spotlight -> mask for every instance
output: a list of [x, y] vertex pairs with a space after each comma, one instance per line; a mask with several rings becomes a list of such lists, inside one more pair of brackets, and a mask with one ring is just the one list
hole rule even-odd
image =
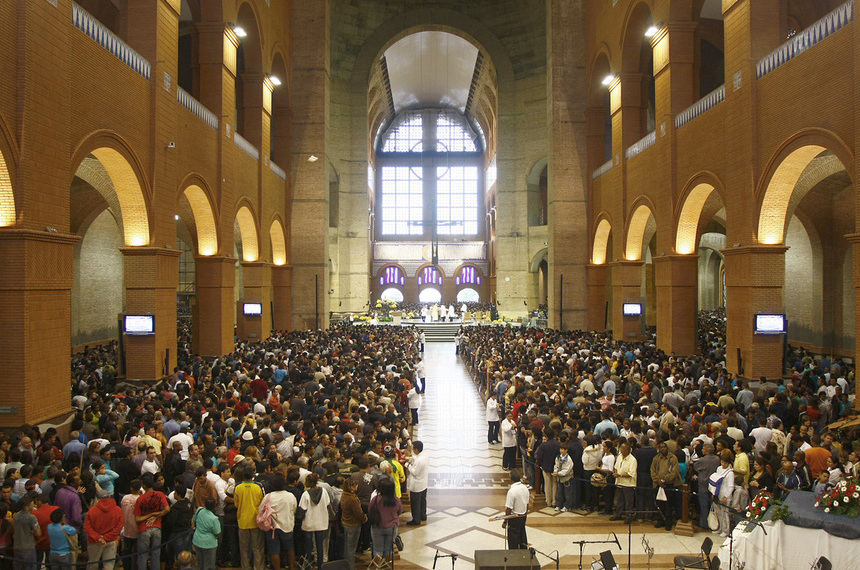
[[269, 74], [268, 77], [271, 82], [274, 86], [279, 86], [283, 83], [282, 82], [278, 77], [272, 74]]
[[246, 31], [239, 24], [235, 23], [230, 23], [230, 26], [237, 37], [241, 38], [245, 38], [248, 35]]
[[616, 75], [611, 73], [604, 77], [602, 81], [602, 85], [607, 86], [614, 80], [616, 76], [614, 76]]
[[644, 36], [650, 38], [657, 34], [662, 27], [664, 22], [658, 22], [657, 24], [653, 24], [646, 29]]

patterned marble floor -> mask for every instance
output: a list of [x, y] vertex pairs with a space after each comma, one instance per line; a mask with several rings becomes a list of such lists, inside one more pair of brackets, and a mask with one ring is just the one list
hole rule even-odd
[[[506, 492], [510, 484], [510, 475], [501, 468], [501, 445], [487, 445], [487, 426], [484, 415], [484, 407], [466, 368], [456, 355], [453, 343], [427, 343], [425, 356], [427, 381], [414, 437], [423, 441], [430, 460], [427, 523], [419, 527], [401, 526], [400, 530], [405, 546], [395, 566], [403, 568], [432, 568], [436, 553], [458, 555], [454, 569], [474, 568], [474, 550], [506, 549], [505, 535], [500, 522], [491, 522], [490, 518], [503, 512]], [[580, 547], [573, 540], [608, 540], [616, 533], [621, 544], [620, 550], [613, 544], [611, 549], [620, 568], [627, 568], [627, 551], [628, 527], [620, 522], [611, 522], [605, 516], [558, 513], [546, 506], [543, 495], [533, 493], [527, 527], [529, 541], [537, 551], [560, 556], [560, 568], [578, 568]], [[697, 553], [706, 533], [699, 533], [692, 537], [677, 536], [664, 530], [656, 531], [651, 524], [633, 524], [632, 530], [631, 568], [649, 568], [648, 560], [642, 545], [643, 534], [656, 552], [650, 563], [650, 568], [673, 568], [673, 555]], [[582, 562], [584, 568], [589, 568], [600, 552], [611, 548], [606, 544], [585, 546]], [[556, 564], [547, 557], [537, 555], [543, 568], [554, 568]], [[446, 569], [451, 565], [451, 558], [437, 560], [437, 568]], [[410, 520], [407, 507], [402, 522]]]

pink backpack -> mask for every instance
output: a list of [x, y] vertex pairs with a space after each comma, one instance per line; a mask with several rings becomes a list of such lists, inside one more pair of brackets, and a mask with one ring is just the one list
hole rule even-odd
[[265, 532], [272, 531], [274, 537], [275, 522], [274, 524], [274, 512], [270, 504], [270, 495], [266, 495], [260, 505], [256, 517], [257, 527]]

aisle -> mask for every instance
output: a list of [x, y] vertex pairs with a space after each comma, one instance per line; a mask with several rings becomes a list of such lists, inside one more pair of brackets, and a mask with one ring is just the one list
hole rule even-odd
[[[434, 554], [458, 554], [456, 569], [473, 568], [474, 550], [506, 548], [505, 534], [500, 522], [488, 520], [504, 511], [505, 496], [510, 483], [510, 474], [501, 469], [501, 445], [488, 446], [484, 406], [466, 368], [456, 355], [454, 343], [426, 343], [425, 361], [428, 385], [419, 412], [419, 422], [414, 437], [424, 442], [429, 459], [428, 522], [418, 528], [401, 524], [400, 531], [405, 547], [396, 565], [400, 568], [433, 568]], [[560, 513], [546, 507], [543, 495], [533, 494], [527, 526], [528, 540], [537, 550], [548, 553], [558, 550], [561, 554], [561, 568], [577, 568], [579, 549], [571, 540], [604, 540], [614, 531], [624, 547], [619, 551], [613, 544], [612, 551], [621, 568], [627, 566], [627, 526], [596, 515], [583, 516], [572, 513]], [[672, 568], [673, 555], [697, 553], [705, 534], [701, 533], [689, 538], [654, 529], [651, 524], [633, 524], [632, 568], [647, 568], [647, 558], [643, 553], [641, 540], [644, 533], [658, 554], [651, 560], [651, 568]], [[589, 567], [600, 551], [607, 550], [609, 545], [589, 545], [585, 550], [582, 567]], [[437, 561], [437, 568], [451, 568], [451, 559]], [[556, 567], [549, 559], [540, 557], [541, 564], [548, 569]], [[411, 519], [407, 505], [402, 524]]]

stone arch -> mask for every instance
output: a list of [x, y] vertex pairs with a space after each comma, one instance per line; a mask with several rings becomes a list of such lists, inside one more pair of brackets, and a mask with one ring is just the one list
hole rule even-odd
[[638, 136], [643, 136], [654, 129], [656, 125], [656, 102], [655, 84], [653, 72], [653, 53], [649, 39], [645, 37], [645, 32], [653, 21], [651, 3], [643, 0], [629, 4], [622, 29], [622, 37], [620, 70], [622, 75], [622, 82], [639, 82], [641, 90], [640, 102], [636, 107], [636, 111], [631, 118], [634, 125], [638, 126]]
[[547, 224], [548, 220], [548, 195], [549, 191], [548, 168], [548, 157], [544, 156], [536, 162], [529, 173], [526, 178], [527, 194], [528, 222], [530, 226], [542, 226]]
[[11, 137], [4, 120], [0, 116], [0, 227], [6, 227], [14, 225], [17, 221], [14, 186], [11, 172], [17, 171], [17, 148], [9, 142], [13, 140]]
[[540, 177], [544, 170], [548, 165], [548, 156], [544, 156], [538, 160], [533, 166], [526, 178], [526, 182], [531, 185], [538, 185], [540, 181]]
[[724, 204], [724, 189], [716, 176], [711, 173], [700, 173], [693, 177], [687, 184], [680, 202], [681, 206], [680, 211], [677, 215], [677, 224], [675, 246], [675, 252], [686, 255], [695, 253], [698, 245], [698, 239], [706, 205], [716, 190], [716, 196], [720, 204]]
[[606, 88], [602, 83], [605, 76], [612, 72], [612, 55], [609, 46], [604, 43], [597, 45], [597, 49], [589, 67], [587, 79], [587, 85], [589, 86], [588, 97], [588, 107], [603, 107]]
[[642, 260], [643, 251], [646, 232], [650, 235], [652, 233], [649, 229], [649, 222], [657, 220], [654, 216], [655, 209], [652, 204], [642, 196], [634, 204], [627, 226], [627, 236], [625, 250], [625, 258], [629, 261], [637, 261]]
[[651, 3], [646, 0], [641, 0], [630, 4], [624, 18], [621, 36], [622, 40], [622, 69], [626, 71], [639, 71], [641, 48], [645, 32], [653, 19]]
[[280, 218], [276, 216], [272, 222], [270, 228], [270, 236], [272, 251], [272, 263], [277, 266], [287, 265], [288, 260], [284, 228]]
[[289, 59], [284, 55], [282, 47], [278, 43], [272, 53], [271, 73], [283, 83], [279, 86], [275, 86], [272, 95], [272, 113], [270, 127], [270, 159], [289, 173], [289, 167], [291, 148], [291, 142], [290, 131], [291, 127], [290, 76], [288, 64]]
[[598, 224], [594, 234], [591, 263], [597, 265], [603, 265], [606, 261], [608, 254], [608, 246], [612, 228], [611, 223], [605, 214], [600, 214]]
[[253, 262], [259, 260], [259, 245], [257, 233], [257, 225], [256, 218], [251, 209], [249, 204], [245, 203], [238, 208], [235, 219], [238, 224], [242, 246], [242, 261], [247, 262]]
[[77, 172], [78, 168], [87, 156], [92, 155], [103, 167], [111, 181], [120, 209], [123, 227], [124, 240], [125, 246], [141, 246], [150, 244], [150, 228], [149, 199], [151, 194], [146, 183], [145, 172], [135, 154], [121, 137], [113, 133], [104, 131], [92, 135], [80, 144], [73, 155], [72, 165], [77, 165], [73, 172]]
[[[783, 303], [788, 319], [788, 327], [789, 340], [807, 343], [817, 346], [827, 346], [824, 336], [824, 244], [813, 220], [802, 211], [797, 211], [789, 220], [785, 232], [785, 244], [790, 246], [785, 255], [784, 274]], [[833, 299], [837, 303], [842, 300]]]
[[181, 194], [179, 207], [180, 217], [185, 218], [183, 214], [189, 210], [194, 224], [192, 234], [196, 239], [197, 253], [202, 256], [208, 256], [215, 255], [219, 250], [218, 232], [211, 193], [208, 186], [200, 176], [192, 174], [185, 179], [179, 188], [184, 188]]
[[823, 129], [812, 129], [794, 135], [780, 146], [767, 165], [756, 192], [759, 203], [759, 213], [757, 231], [757, 242], [764, 244], [783, 244], [790, 204], [796, 204], [802, 196], [795, 196], [795, 188], [806, 167], [817, 157], [829, 149], [838, 157], [843, 167], [850, 173], [853, 167], [854, 161], [850, 148], [836, 135]]
[[529, 271], [532, 273], [537, 273], [540, 269], [540, 265], [543, 261], [547, 259], [548, 255], [548, 247], [543, 247], [535, 253], [530, 262]]
[[[239, 4], [235, 21], [245, 31], [246, 36], [241, 38], [236, 54], [235, 103], [235, 132], [242, 136], [247, 135], [255, 139], [256, 133], [248, 133], [249, 122], [258, 123], [250, 115], [246, 118], [246, 109], [252, 111], [259, 106], [245, 102], [246, 81], [259, 81], [259, 75], [263, 73], [264, 66], [262, 56], [262, 48], [264, 44], [260, 24], [260, 20], [253, 3], [245, 1]], [[251, 89], [251, 93], [258, 93], [255, 89]], [[253, 144], [257, 144], [257, 140], [252, 140]]]

